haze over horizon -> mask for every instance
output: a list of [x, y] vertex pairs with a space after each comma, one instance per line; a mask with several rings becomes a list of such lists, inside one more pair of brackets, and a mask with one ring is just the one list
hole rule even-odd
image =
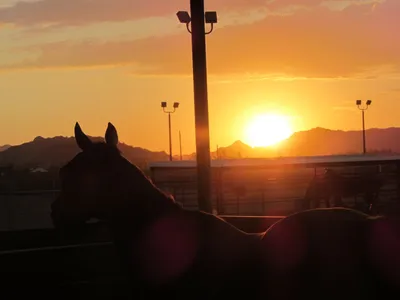
[[[120, 0], [85, 1], [81, 0], [2, 0], [0, 6], [0, 86], [2, 105], [0, 116], [0, 144], [20, 144], [31, 140], [36, 136], [72, 136], [74, 123], [78, 121], [89, 136], [102, 136], [109, 120], [117, 127], [121, 141], [155, 151], [168, 151], [167, 115], [162, 112], [160, 101], [180, 102], [180, 107], [172, 117], [174, 154], [178, 154], [178, 131], [181, 129], [184, 153], [193, 153], [195, 148], [193, 93], [192, 89], [190, 36], [176, 18], [175, 13], [179, 10], [189, 10], [189, 0], [158, 1]], [[217, 10], [219, 20], [213, 33], [207, 36], [211, 148], [215, 150], [216, 145], [229, 145], [238, 140], [245, 142], [248, 138], [247, 127], [259, 114], [286, 116], [294, 132], [320, 127], [336, 130], [360, 130], [362, 117], [355, 104], [356, 99], [372, 99], [373, 103], [366, 116], [367, 128], [400, 127], [400, 41], [397, 30], [400, 0], [350, 0], [344, 1], [320, 0], [205, 0], [206, 10]], [[259, 129], [272, 132], [277, 129], [269, 125]]]
[[[210, 150], [211, 152], [215, 152], [219, 148], [224, 148], [233, 146], [238, 143], [241, 143], [242, 145], [256, 149], [269, 149], [280, 148], [285, 142], [290, 140], [296, 133], [311, 133], [319, 131], [326, 131], [327, 133], [338, 132], [347, 133], [358, 132], [361, 134], [362, 130], [336, 130], [325, 128], [320, 127], [316, 127], [306, 130], [293, 132], [293, 134], [287, 138], [275, 144], [267, 146], [253, 146], [240, 139], [234, 140], [227, 144], [223, 144], [211, 145]], [[19, 146], [24, 144], [33, 142], [39, 139], [53, 139], [60, 138], [73, 139], [74, 137], [73, 135], [61, 136], [63, 135], [49, 136], [36, 135], [36, 136], [28, 140], [18, 144], [12, 144], [8, 143], [4, 144], [0, 144], [0, 148], [4, 148], [3, 150], [8, 148], [11, 146]], [[165, 150], [150, 149], [138, 144], [131, 144], [120, 139], [119, 143], [124, 144], [128, 146], [140, 148], [155, 152], [161, 151], [167, 153], [169, 152]], [[368, 133], [374, 130], [379, 130], [400, 129], [400, 127], [389, 127], [387, 128], [370, 128], [366, 130], [368, 141]], [[88, 134], [89, 137], [94, 140], [99, 139], [103, 139], [104, 137], [100, 135], [92, 135]], [[189, 152], [183, 151], [182, 154], [185, 155], [191, 155], [196, 152], [195, 151]], [[176, 150], [175, 149], [173, 156], [179, 156], [179, 153], [175, 154]], [[179, 147], [178, 143], [175, 143], [175, 148]]]

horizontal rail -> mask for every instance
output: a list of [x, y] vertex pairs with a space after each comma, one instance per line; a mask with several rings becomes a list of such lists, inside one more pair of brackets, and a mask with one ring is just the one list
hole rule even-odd
[[18, 254], [35, 252], [42, 251], [50, 251], [59, 250], [72, 249], [81, 248], [92, 247], [105, 246], [109, 246], [113, 244], [112, 242], [99, 242], [95, 243], [91, 243], [79, 244], [60, 246], [51, 246], [36, 248], [32, 248], [20, 249], [12, 250], [0, 251], [0, 255]]
[[57, 189], [50, 189], [48, 190], [12, 190], [8, 192], [0, 192], [0, 196], [19, 195], [34, 195], [53, 194], [58, 193], [61, 191]]
[[[246, 216], [224, 215], [217, 215], [221, 218], [235, 226], [240, 229], [246, 232], [252, 233], [265, 231], [267, 228], [284, 217], [285, 216]], [[113, 245], [113, 241], [103, 241], [103, 242], [77, 243], [66, 245], [55, 246], [33, 247], [21, 249], [16, 249], [6, 250], [0, 251], [0, 256], [11, 255], [15, 255], [27, 253], [46, 251], [54, 251], [74, 249], [93, 247], [109, 246]], [[51, 231], [53, 230], [46, 229], [43, 231]], [[100, 220], [98, 223], [102, 223]]]
[[252, 220], [256, 219], [273, 220], [279, 220], [285, 218], [285, 216], [257, 216], [239, 215], [218, 215], [218, 217], [225, 219], [248, 219]]
[[[211, 168], [216, 170], [221, 169], [274, 169], [286, 167], [305, 168], [313, 168], [336, 167], [363, 166], [382, 165], [395, 165], [400, 164], [400, 157], [392, 157], [394, 158], [378, 159], [380, 158], [365, 160], [334, 161], [308, 162], [301, 161], [297, 162], [266, 162], [262, 164], [247, 164], [228, 165], [212, 166]], [[160, 170], [166, 170], [189, 169], [195, 169], [197, 165], [181, 165], [177, 164], [168, 166], [169, 165], [156, 165], [156, 164], [149, 167], [150, 171], [152, 172], [157, 169]]]

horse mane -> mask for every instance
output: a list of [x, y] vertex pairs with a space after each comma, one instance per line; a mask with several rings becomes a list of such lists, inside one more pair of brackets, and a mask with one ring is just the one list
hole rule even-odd
[[138, 172], [139, 170], [143, 176], [150, 184], [152, 188], [158, 192], [167, 199], [174, 203], [176, 203], [174, 196], [170, 193], [168, 193], [164, 191], [157, 187], [151, 178], [145, 174], [142, 170], [132, 163], [131, 163], [133, 167], [137, 168]]
[[144, 182], [142, 183], [142, 187], [151, 194], [155, 195], [157, 200], [161, 200], [166, 202], [163, 203], [179, 205], [175, 200], [174, 196], [173, 195], [162, 190], [155, 185], [151, 178], [144, 173], [139, 167], [127, 159], [118, 148], [118, 154], [120, 158], [122, 158], [123, 161], [126, 166], [128, 166], [127, 173], [126, 175], [129, 176], [129, 175], [137, 177], [142, 177]]

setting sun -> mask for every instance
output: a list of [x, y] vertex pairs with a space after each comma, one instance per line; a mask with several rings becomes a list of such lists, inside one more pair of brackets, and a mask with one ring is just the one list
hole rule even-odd
[[293, 133], [290, 122], [288, 118], [282, 115], [260, 115], [251, 120], [246, 128], [245, 135], [246, 142], [253, 147], [262, 147], [271, 146], [277, 143], [290, 137]]

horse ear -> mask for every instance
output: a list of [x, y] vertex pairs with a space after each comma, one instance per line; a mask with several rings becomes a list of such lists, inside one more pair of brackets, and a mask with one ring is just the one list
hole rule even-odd
[[81, 150], [84, 150], [88, 148], [92, 143], [91, 141], [82, 130], [78, 122], [77, 121], [74, 129], [75, 137], [75, 139], [77, 144]]
[[113, 124], [109, 122], [108, 125], [105, 135], [105, 139], [106, 143], [113, 146], [117, 146], [118, 142], [118, 134], [116, 129]]

